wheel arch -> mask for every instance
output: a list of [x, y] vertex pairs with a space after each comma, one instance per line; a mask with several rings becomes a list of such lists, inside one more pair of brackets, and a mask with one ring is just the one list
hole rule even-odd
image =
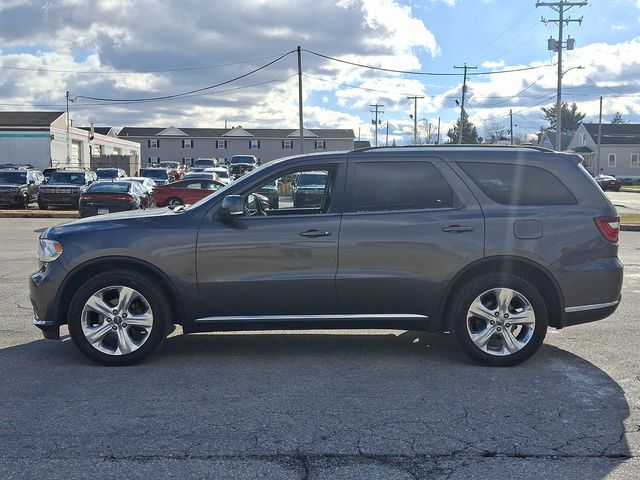
[[185, 317], [184, 305], [173, 282], [158, 268], [146, 261], [131, 257], [121, 256], [106, 256], [85, 262], [71, 271], [63, 281], [55, 306], [56, 317], [61, 325], [67, 323], [67, 316], [71, 301], [78, 288], [86, 279], [98, 274], [114, 270], [124, 270], [134, 268], [136, 272], [158, 281], [158, 285], [168, 297], [171, 308], [171, 316], [176, 324], [182, 324]]
[[549, 325], [556, 328], [561, 328], [563, 324], [564, 308], [564, 299], [560, 288], [556, 280], [548, 270], [538, 263], [522, 257], [512, 256], [492, 256], [474, 262], [458, 273], [448, 285], [443, 296], [445, 300], [441, 304], [438, 312], [442, 328], [450, 331], [451, 323], [450, 312], [455, 291], [466, 282], [478, 275], [490, 273], [506, 273], [516, 275], [521, 277], [534, 285], [544, 298], [548, 309]]

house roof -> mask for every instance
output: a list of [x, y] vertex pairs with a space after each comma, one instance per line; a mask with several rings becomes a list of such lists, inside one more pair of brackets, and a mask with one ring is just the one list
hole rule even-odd
[[[601, 144], [626, 145], [640, 145], [640, 124], [620, 124], [602, 123], [602, 131]], [[598, 139], [598, 123], [584, 123], [582, 124], [594, 141], [597, 143]]]
[[57, 119], [64, 114], [64, 112], [46, 111], [0, 111], [0, 127], [48, 127]]
[[[576, 132], [561, 132], [561, 146], [560, 151], [565, 151], [568, 147], [575, 133]], [[556, 150], [556, 131], [550, 130], [546, 130], [539, 144], [540, 146], [543, 142], [542, 139], [546, 137], [550, 143], [552, 149]]]
[[[95, 127], [94, 125], [94, 133], [102, 135], [108, 135], [110, 131], [111, 131], [113, 127]], [[76, 127], [78, 128], [87, 131], [91, 131], [91, 127], [82, 126], [80, 127]]]
[[[168, 130], [164, 127], [160, 128], [152, 127], [125, 127], [119, 132], [118, 137], [155, 137], [161, 132]], [[191, 137], [209, 138], [220, 138], [233, 129], [203, 128], [179, 128], [180, 131]], [[267, 128], [255, 129], [244, 128], [242, 129], [255, 138], [286, 138], [292, 133], [298, 131], [295, 129], [265, 129]], [[307, 129], [319, 138], [344, 139], [353, 139], [355, 136], [353, 129]]]

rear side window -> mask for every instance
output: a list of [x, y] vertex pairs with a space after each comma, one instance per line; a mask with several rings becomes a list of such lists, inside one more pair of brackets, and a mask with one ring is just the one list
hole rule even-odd
[[466, 163], [462, 162], [458, 164], [473, 181], [489, 198], [498, 203], [510, 205], [565, 205], [577, 203], [576, 199], [564, 184], [554, 175], [550, 172], [541, 168], [523, 165], [488, 163]]
[[423, 209], [450, 208], [454, 206], [454, 197], [452, 189], [434, 165], [429, 162], [401, 162], [394, 161], [387, 163], [357, 163], [355, 173], [354, 210], [360, 212], [390, 211]]

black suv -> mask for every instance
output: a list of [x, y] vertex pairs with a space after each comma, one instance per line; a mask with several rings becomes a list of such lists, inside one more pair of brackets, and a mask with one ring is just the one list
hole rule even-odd
[[232, 178], [237, 178], [255, 169], [260, 163], [255, 156], [251, 155], [233, 155], [229, 163], [229, 173]]
[[97, 178], [95, 172], [85, 170], [65, 169], [61, 169], [52, 173], [46, 185], [41, 186], [38, 202], [39, 208], [44, 210], [50, 207], [60, 207], [77, 209], [80, 196]]
[[[605, 318], [616, 310], [621, 298], [623, 268], [617, 256], [619, 220], [615, 209], [580, 163], [581, 157], [533, 147], [485, 147], [443, 146], [369, 149], [294, 157], [273, 161], [189, 207], [110, 214], [50, 228], [42, 234], [39, 243], [40, 270], [31, 277], [30, 292], [36, 324], [47, 338], [59, 338], [59, 326], [66, 323], [75, 345], [91, 359], [110, 366], [139, 362], [153, 352], [177, 323], [185, 333], [210, 331], [319, 328], [388, 328], [453, 332], [465, 352], [481, 363], [497, 366], [513, 365], [529, 358], [542, 345], [548, 326], [560, 328]], [[266, 185], [311, 173], [326, 177], [320, 203], [296, 207], [283, 186], [278, 207], [265, 208], [260, 193]]]
[[9, 206], [27, 208], [30, 203], [38, 199], [40, 186], [44, 180], [44, 176], [39, 170], [29, 169], [7, 168], [9, 169], [0, 169], [0, 206]]

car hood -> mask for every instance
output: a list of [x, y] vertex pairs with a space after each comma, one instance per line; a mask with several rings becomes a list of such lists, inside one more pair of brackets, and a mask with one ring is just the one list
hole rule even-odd
[[19, 188], [25, 186], [22, 184], [0, 184], [0, 188]]

